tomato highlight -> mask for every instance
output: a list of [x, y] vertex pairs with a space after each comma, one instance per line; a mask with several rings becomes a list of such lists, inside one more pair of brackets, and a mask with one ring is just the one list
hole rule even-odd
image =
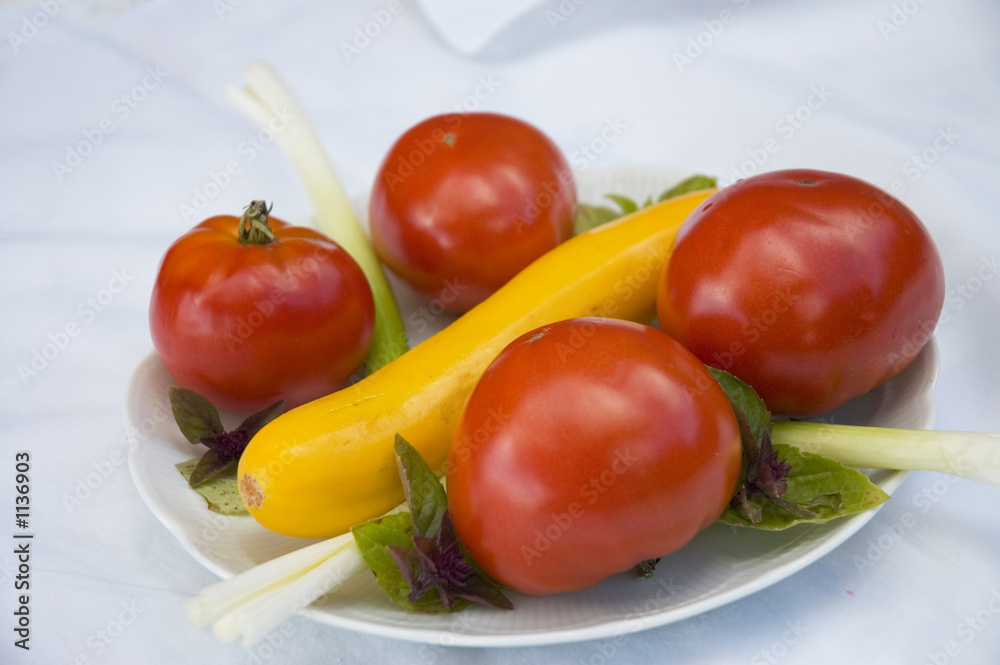
[[481, 113], [448, 114], [431, 117], [409, 129], [393, 144], [380, 167], [372, 191], [369, 209], [372, 244], [385, 264], [428, 300], [433, 300], [449, 311], [463, 312], [482, 301], [530, 263], [572, 235], [576, 190], [570, 167], [556, 145], [535, 126], [503, 114]]
[[661, 275], [657, 303], [659, 326], [707, 364], [728, 371], [754, 387], [773, 413], [803, 417], [823, 414], [889, 380], [908, 365], [931, 336], [945, 300], [943, 266], [931, 236], [914, 213], [891, 195], [855, 177], [816, 170], [797, 169], [767, 173], [742, 180], [712, 195], [689, 216], [676, 236], [670, 262]]

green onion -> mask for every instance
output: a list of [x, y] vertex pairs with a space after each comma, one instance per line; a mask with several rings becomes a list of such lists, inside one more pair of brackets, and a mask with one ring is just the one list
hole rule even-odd
[[290, 118], [286, 127], [274, 133], [276, 141], [295, 167], [313, 205], [318, 228], [340, 245], [355, 259], [366, 275], [374, 298], [376, 317], [372, 346], [365, 364], [366, 373], [370, 374], [405, 352], [409, 347], [399, 309], [380, 262], [363, 228], [313, 125], [286, 85], [272, 68], [259, 61], [253, 61], [244, 68], [243, 75], [247, 83], [245, 89], [227, 83], [225, 95], [260, 126], [267, 127], [272, 119], [279, 115]]
[[1000, 488], [1000, 433], [957, 431], [916, 430], [842, 425], [800, 421], [773, 421], [772, 440], [836, 460], [847, 466], [858, 468], [871, 468], [934, 471], [962, 477]]
[[[346, 533], [308, 546], [276, 558], [205, 588], [196, 597], [186, 600], [183, 607], [189, 619], [196, 627], [213, 623], [213, 633], [220, 642], [229, 643], [242, 635], [242, 647], [250, 648], [287, 619], [329, 591], [368, 569], [352, 533]], [[406, 509], [406, 504], [402, 504], [388, 514]]]

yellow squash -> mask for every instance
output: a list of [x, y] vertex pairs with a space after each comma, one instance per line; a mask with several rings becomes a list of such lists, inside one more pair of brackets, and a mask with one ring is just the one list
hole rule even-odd
[[662, 202], [572, 238], [535, 261], [493, 295], [440, 332], [356, 384], [285, 413], [261, 429], [242, 454], [238, 474], [241, 496], [251, 514], [266, 528], [294, 537], [331, 537], [397, 506], [404, 498], [393, 450], [394, 435], [398, 432], [419, 450], [431, 467], [443, 473], [452, 431], [465, 401], [482, 372], [507, 344], [522, 334], [547, 323], [580, 316], [599, 316], [647, 322], [654, 318], [658, 277], [666, 264], [674, 236], [682, 221], [715, 190], [704, 190]]

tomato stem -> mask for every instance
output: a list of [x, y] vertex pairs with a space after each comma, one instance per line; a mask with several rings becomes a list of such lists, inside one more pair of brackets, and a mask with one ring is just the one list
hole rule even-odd
[[265, 245], [278, 241], [269, 225], [268, 218], [271, 208], [262, 200], [254, 200], [247, 206], [241, 218], [239, 227], [238, 238], [241, 245]]

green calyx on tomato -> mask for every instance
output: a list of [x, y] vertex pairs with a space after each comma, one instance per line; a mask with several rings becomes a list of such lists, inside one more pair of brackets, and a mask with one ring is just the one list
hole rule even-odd
[[915, 214], [891, 195], [857, 178], [818, 170], [796, 169], [761, 174], [739, 181], [718, 191], [689, 216], [676, 236], [668, 266], [662, 273], [657, 304], [659, 325], [705, 363], [730, 372], [754, 387], [772, 412], [801, 418], [825, 413], [887, 381], [907, 366], [931, 335], [944, 304], [944, 275], [941, 261], [930, 235]]
[[262, 200], [255, 200], [248, 205], [240, 220], [238, 235], [239, 242], [243, 245], [266, 245], [277, 240], [268, 222], [268, 218], [271, 208]]

